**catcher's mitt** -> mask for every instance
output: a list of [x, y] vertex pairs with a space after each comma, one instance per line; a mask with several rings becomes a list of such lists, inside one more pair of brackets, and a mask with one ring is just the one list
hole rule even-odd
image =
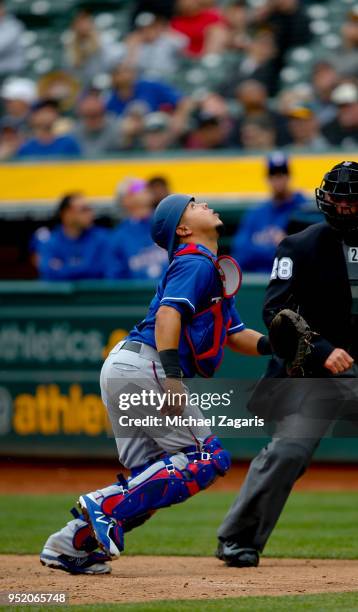
[[304, 376], [304, 364], [307, 357], [311, 352], [312, 346], [312, 338], [318, 334], [312, 331], [306, 321], [297, 313], [289, 309], [284, 309], [277, 314], [272, 320], [269, 331], [269, 339], [274, 353], [279, 357], [285, 359], [286, 363], [286, 369], [289, 376]]

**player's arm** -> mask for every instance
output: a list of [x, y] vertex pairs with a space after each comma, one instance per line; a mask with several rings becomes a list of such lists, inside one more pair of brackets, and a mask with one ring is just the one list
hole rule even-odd
[[177, 401], [173, 402], [167, 403], [161, 411], [163, 415], [181, 415], [186, 405], [185, 398], [186, 391], [182, 383], [182, 373], [180, 365], [179, 353], [178, 349], [181, 329], [181, 313], [173, 307], [162, 305], [158, 310], [156, 315], [155, 330], [155, 338], [157, 348], [166, 377], [162, 383], [165, 391], [176, 395]]
[[231, 299], [230, 310], [231, 323], [230, 321], [230, 327], [228, 328], [227, 345], [230, 349], [241, 354], [254, 356], [271, 354], [271, 348], [268, 337], [255, 330], [246, 328], [236, 308], [235, 301], [232, 297]]
[[227, 346], [234, 351], [245, 355], [254, 356], [271, 354], [271, 349], [268, 337], [252, 329], [245, 328], [243, 331], [235, 333], [229, 336], [228, 337]]
[[155, 337], [157, 349], [159, 353], [165, 350], [178, 350], [181, 328], [181, 315], [179, 311], [169, 306], [161, 305], [156, 315], [155, 332]]

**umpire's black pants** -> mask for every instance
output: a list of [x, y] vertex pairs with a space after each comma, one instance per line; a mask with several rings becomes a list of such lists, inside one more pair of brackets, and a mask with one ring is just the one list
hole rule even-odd
[[[223, 521], [218, 531], [219, 540], [235, 540], [242, 547], [249, 547], [262, 551], [279, 518], [288, 497], [296, 480], [304, 473], [310, 462], [313, 454], [321, 439], [346, 407], [349, 398], [349, 413], [358, 415], [356, 394], [352, 400], [351, 387], [342, 389], [335, 379], [320, 381], [316, 380], [312, 384], [305, 382], [303, 392], [299, 381], [293, 381], [279, 391], [284, 394], [284, 406], [290, 406], [289, 410], [282, 410], [271, 442], [253, 459], [239, 494]], [[358, 380], [350, 379], [356, 389]], [[274, 402], [278, 405], [278, 398], [275, 392]], [[322, 396], [322, 383], [326, 389]]]

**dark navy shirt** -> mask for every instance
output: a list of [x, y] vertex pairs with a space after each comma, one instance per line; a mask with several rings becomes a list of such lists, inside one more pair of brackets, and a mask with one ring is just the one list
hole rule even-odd
[[[174, 259], [160, 282], [155, 295], [150, 304], [148, 313], [145, 319], [130, 332], [128, 339], [142, 342], [156, 348], [155, 339], [155, 320], [156, 314], [161, 305], [166, 305], [174, 308], [181, 314], [183, 322], [179, 346], [180, 364], [185, 376], [190, 377], [195, 376], [195, 369], [191, 352], [183, 330], [185, 323], [189, 321], [193, 315], [211, 306], [216, 300], [222, 296], [222, 284], [216, 269], [208, 257], [195, 254], [190, 254]], [[230, 335], [244, 330], [245, 326], [236, 309], [234, 298], [231, 298], [230, 310], [231, 322], [228, 334]], [[215, 258], [214, 254], [202, 245], [195, 245], [201, 250], [206, 252]], [[178, 250], [183, 249], [187, 245], [181, 245]]]

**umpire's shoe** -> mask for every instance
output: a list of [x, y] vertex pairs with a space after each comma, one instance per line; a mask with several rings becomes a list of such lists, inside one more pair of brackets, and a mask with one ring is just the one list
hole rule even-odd
[[120, 524], [103, 513], [100, 506], [92, 493], [79, 497], [79, 505], [85, 519], [89, 524], [97, 541], [100, 548], [108, 555], [112, 558], [117, 558], [124, 549], [123, 534], [123, 529]]
[[216, 553], [217, 558], [225, 562], [228, 567], [257, 567], [259, 564], [259, 554], [257, 550], [253, 548], [243, 548], [235, 541], [226, 540], [224, 541], [219, 541]]

